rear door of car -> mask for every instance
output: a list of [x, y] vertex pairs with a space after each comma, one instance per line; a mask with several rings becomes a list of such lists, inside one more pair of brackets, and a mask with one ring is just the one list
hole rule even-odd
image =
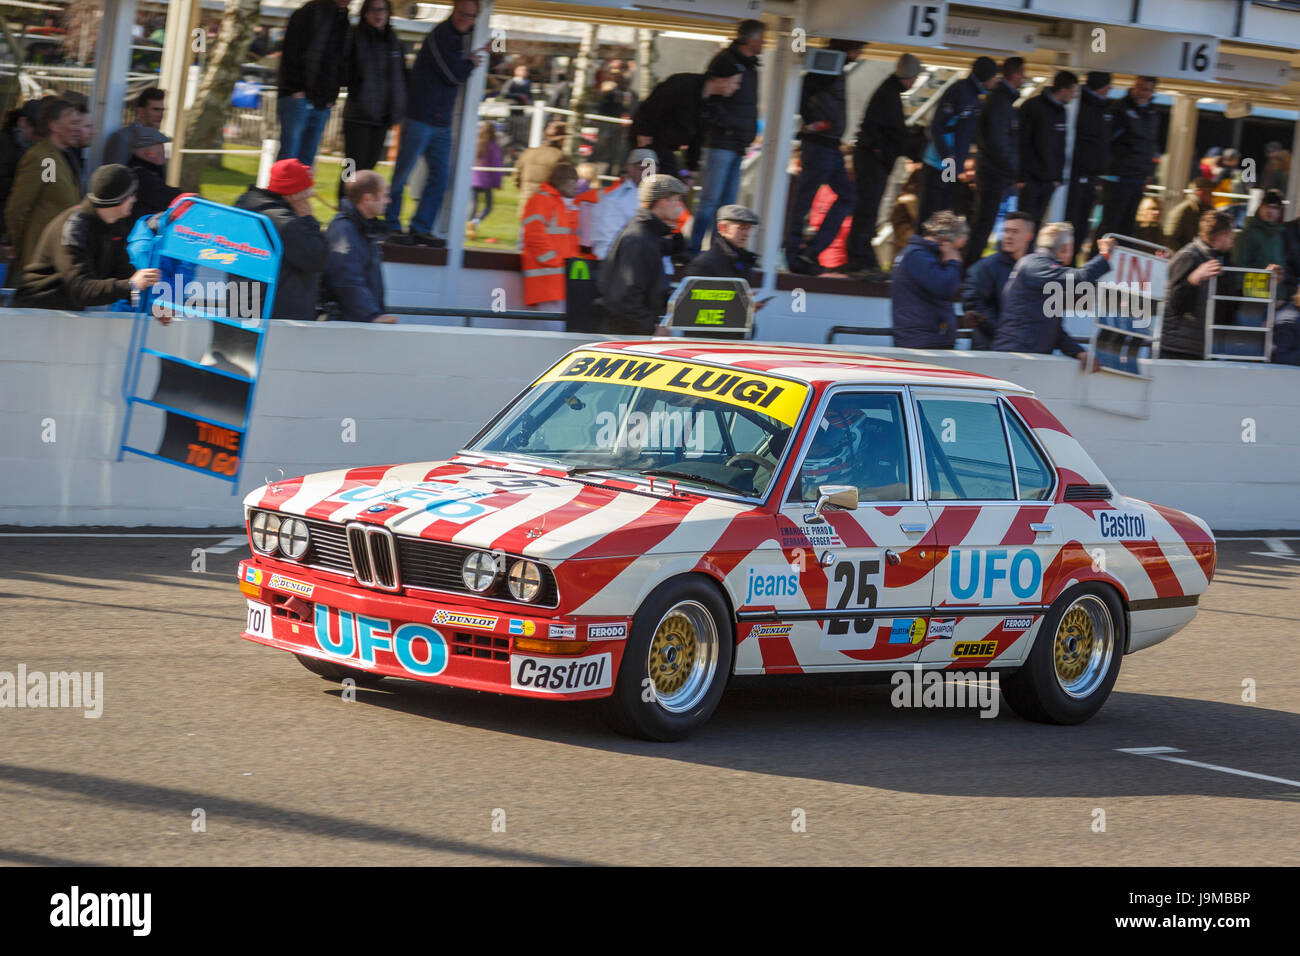
[[934, 605], [921, 662], [944, 662], [956, 667], [977, 667], [1021, 661], [1026, 654], [1032, 633], [1043, 612], [1044, 583], [1061, 548], [1062, 534], [1051, 519], [1052, 499], [1057, 478], [1048, 458], [1003, 396], [996, 391], [937, 387], [911, 389], [923, 460], [924, 496], [935, 518], [936, 559]]

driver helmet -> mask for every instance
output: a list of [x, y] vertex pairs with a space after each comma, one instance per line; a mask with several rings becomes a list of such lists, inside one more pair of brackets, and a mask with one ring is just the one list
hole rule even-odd
[[801, 473], [806, 498], [809, 492], [815, 494], [818, 486], [826, 484], [856, 484], [852, 479], [859, 451], [860, 437], [858, 425], [864, 413], [856, 409], [841, 409], [831, 406], [816, 427]]

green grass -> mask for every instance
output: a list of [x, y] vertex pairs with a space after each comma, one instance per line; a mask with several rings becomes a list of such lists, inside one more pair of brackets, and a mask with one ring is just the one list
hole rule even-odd
[[[493, 208], [490, 216], [478, 227], [478, 239], [466, 243], [469, 248], [493, 249], [514, 252], [517, 232], [518, 190], [508, 176], [493, 196]], [[208, 166], [201, 179], [200, 193], [204, 198], [231, 206], [256, 178], [258, 166], [258, 156], [222, 156], [222, 166]], [[322, 224], [327, 224], [336, 213], [333, 203], [336, 196], [334, 181], [339, 166], [328, 157], [319, 157], [316, 164], [317, 190], [319, 195], [312, 200], [313, 213]], [[409, 191], [404, 199], [401, 219], [404, 226], [408, 226], [418, 201], [418, 196], [412, 196]], [[392, 165], [381, 165], [377, 171], [391, 182], [393, 169]], [[329, 206], [322, 198], [329, 199]]]

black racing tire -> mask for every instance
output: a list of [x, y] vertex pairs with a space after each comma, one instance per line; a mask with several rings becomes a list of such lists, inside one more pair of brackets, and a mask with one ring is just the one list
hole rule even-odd
[[339, 683], [345, 679], [350, 678], [354, 680], [357, 686], [371, 688], [379, 686], [385, 676], [301, 654], [294, 654], [295, 658], [308, 670], [324, 679]]
[[1127, 620], [1116, 590], [1104, 584], [1089, 583], [1067, 589], [1053, 604], [1043, 620], [1027, 661], [1019, 670], [1000, 679], [1004, 699], [1013, 711], [1028, 721], [1072, 726], [1087, 721], [1103, 706], [1115, 684], [1127, 643]]
[[[730, 676], [734, 654], [734, 630], [729, 610], [717, 587], [702, 577], [693, 575], [671, 579], [655, 589], [636, 612], [612, 695], [602, 701], [606, 722], [624, 735], [662, 742], [682, 740], [705, 723], [719, 704]], [[651, 677], [652, 665], [657, 677]]]

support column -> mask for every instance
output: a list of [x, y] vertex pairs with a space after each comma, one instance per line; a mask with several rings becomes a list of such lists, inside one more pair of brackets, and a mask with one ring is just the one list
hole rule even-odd
[[768, 296], [775, 290], [777, 265], [785, 227], [785, 212], [789, 188], [789, 178], [786, 172], [791, 156], [802, 73], [801, 59], [792, 51], [791, 34], [796, 22], [793, 17], [780, 17], [773, 26], [769, 17], [769, 33], [777, 38], [775, 48], [764, 54], [766, 78], [766, 108], [758, 183], [767, 185], [758, 195], [756, 212], [762, 221], [758, 231], [758, 248], [763, 276], [759, 296]]
[[1169, 129], [1166, 147], [1166, 156], [1161, 177], [1161, 184], [1165, 186], [1162, 205], [1162, 215], [1182, 200], [1184, 190], [1191, 178], [1189, 171], [1194, 160], [1197, 120], [1196, 96], [1188, 94], [1173, 94]]
[[127, 75], [131, 62], [132, 32], [136, 9], [136, 0], [104, 0], [103, 13], [96, 50], [95, 78], [91, 101], [94, 130], [88, 161], [88, 170], [94, 170], [100, 165], [106, 136], [121, 127]]
[[[447, 235], [447, 269], [453, 279], [444, 285], [444, 290], [454, 290], [457, 286], [453, 275], [463, 267], [465, 243], [465, 226], [470, 196], [469, 184], [475, 159], [479, 106], [485, 90], [487, 70], [485, 54], [485, 64], [473, 70], [462, 89], [458, 132], [452, 157], [449, 181], [450, 198], [444, 198], [444, 205], [449, 211]], [[490, 37], [489, 22], [495, 0], [482, 0], [470, 42], [470, 49], [477, 49], [487, 44]]]
[[1300, 121], [1294, 125], [1293, 138], [1291, 149], [1291, 163], [1287, 183], [1286, 198], [1288, 205], [1285, 215], [1286, 220], [1293, 219], [1300, 215]]
[[168, 5], [164, 49], [159, 81], [160, 88], [166, 93], [165, 110], [161, 131], [172, 139], [167, 167], [167, 183], [173, 186], [179, 185], [186, 128], [186, 94], [193, 54], [192, 37], [199, 20], [200, 0], [175, 0]]

